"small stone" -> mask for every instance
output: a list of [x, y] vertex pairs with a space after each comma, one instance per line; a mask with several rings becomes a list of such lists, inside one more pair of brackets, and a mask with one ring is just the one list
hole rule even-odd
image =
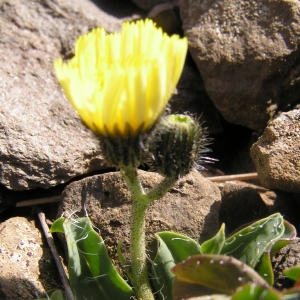
[[265, 188], [285, 191], [287, 192], [300, 193], [300, 109], [296, 109], [282, 114], [271, 122], [264, 131], [262, 136], [258, 140], [251, 148], [250, 153], [256, 168], [260, 182]]
[[[48, 247], [43, 245], [43, 241], [38, 230], [35, 226], [35, 222], [22, 217], [14, 217], [0, 224], [0, 231], [4, 225], [7, 229], [1, 232], [1, 243], [2, 249], [0, 252], [0, 299], [18, 300], [23, 299], [35, 299], [37, 295], [41, 295], [47, 290], [54, 288], [61, 288], [59, 276], [55, 265]], [[43, 261], [46, 257], [51, 259], [51, 264], [44, 266]], [[25, 242], [33, 239], [35, 243]], [[26, 226], [29, 231], [23, 231]], [[22, 248], [17, 246], [22, 244]], [[16, 227], [16, 224], [21, 225]]]

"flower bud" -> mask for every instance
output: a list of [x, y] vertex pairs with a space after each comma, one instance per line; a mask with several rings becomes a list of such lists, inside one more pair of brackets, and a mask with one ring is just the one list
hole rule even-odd
[[157, 125], [157, 129], [154, 134], [154, 138], [150, 146], [150, 152], [152, 155], [153, 161], [152, 165], [155, 170], [166, 177], [178, 178], [187, 174], [203, 160], [202, 154], [211, 150], [204, 147], [208, 145], [207, 132], [198, 122], [198, 120], [186, 115], [169, 115], [162, 117], [161, 122]]

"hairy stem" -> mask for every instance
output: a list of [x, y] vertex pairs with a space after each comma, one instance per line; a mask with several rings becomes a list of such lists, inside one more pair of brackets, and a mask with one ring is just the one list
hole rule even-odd
[[145, 216], [148, 205], [152, 202], [164, 196], [172, 186], [173, 186], [177, 179], [173, 178], [165, 177], [160, 184], [152, 189], [147, 193], [145, 193], [142, 186], [135, 168], [122, 168], [121, 173], [132, 195], [132, 199], [131, 232], [131, 238], [130, 236], [131, 244], [130, 249], [132, 273], [132, 282], [138, 299], [147, 300], [154, 300], [149, 281], [147, 269], [147, 261], [145, 239]]
[[133, 285], [135, 289], [136, 295], [138, 299], [147, 300], [155, 300], [150, 286], [147, 269], [147, 263], [145, 239], [145, 214], [147, 209], [148, 203], [144, 199], [144, 192], [138, 177], [136, 169], [128, 168], [121, 170], [121, 172], [128, 187], [131, 192], [132, 196], [132, 205], [131, 228], [131, 244], [130, 249]]
[[150, 204], [152, 202], [161, 198], [170, 190], [177, 180], [176, 178], [169, 177], [165, 177], [158, 185], [145, 194], [143, 195], [143, 199], [146, 203]]

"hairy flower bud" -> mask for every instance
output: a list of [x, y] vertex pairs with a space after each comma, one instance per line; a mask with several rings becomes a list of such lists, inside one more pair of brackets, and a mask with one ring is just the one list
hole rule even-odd
[[201, 126], [198, 122], [198, 120], [186, 115], [170, 115], [163, 117], [154, 134], [154, 139], [150, 146], [150, 152], [153, 158], [153, 162], [152, 164], [155, 170], [164, 176], [174, 178], [178, 178], [187, 174], [191, 171], [193, 167], [197, 167], [199, 163], [203, 161], [202, 155], [210, 150], [204, 147], [208, 145], [206, 129]]

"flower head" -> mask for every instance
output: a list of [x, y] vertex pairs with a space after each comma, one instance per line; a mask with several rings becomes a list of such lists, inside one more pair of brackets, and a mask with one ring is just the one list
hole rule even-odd
[[79, 37], [75, 45], [75, 56], [66, 63], [60, 58], [55, 61], [55, 67], [56, 75], [65, 92], [67, 97], [87, 126], [95, 132], [102, 136], [117, 137], [125, 137], [138, 134], [140, 132], [146, 132], [152, 128], [162, 113], [180, 77], [183, 67], [187, 50], [187, 39], [174, 35], [170, 37], [159, 28], [150, 20], [141, 20], [134, 23], [123, 22], [122, 33], [106, 34], [103, 28], [98, 28], [84, 35]]
[[150, 150], [153, 160], [152, 165], [154, 169], [164, 176], [172, 178], [178, 178], [187, 174], [194, 168], [199, 168], [198, 163], [210, 161], [210, 160], [202, 155], [211, 150], [205, 147], [210, 143], [210, 139], [207, 138], [207, 131], [198, 122], [199, 120], [187, 115], [169, 115], [163, 117], [159, 125], [154, 133], [153, 141], [150, 146]]

